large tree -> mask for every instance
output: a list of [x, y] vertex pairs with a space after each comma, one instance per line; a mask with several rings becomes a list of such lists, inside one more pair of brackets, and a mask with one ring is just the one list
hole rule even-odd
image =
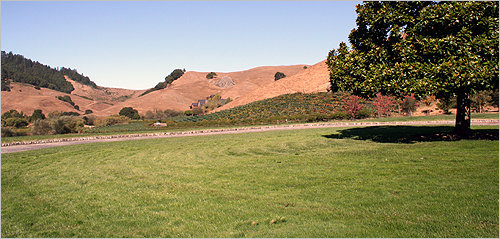
[[498, 89], [498, 2], [366, 2], [357, 6], [357, 29], [353, 29], [348, 37], [353, 49], [349, 50], [345, 43], [341, 43], [339, 49], [330, 51], [327, 61], [330, 71], [332, 91], [350, 91], [360, 96], [371, 97], [379, 92], [402, 97], [412, 93], [419, 98], [432, 94], [442, 99], [457, 96], [457, 112], [455, 130], [458, 134], [470, 131], [470, 96], [478, 91], [488, 89]]

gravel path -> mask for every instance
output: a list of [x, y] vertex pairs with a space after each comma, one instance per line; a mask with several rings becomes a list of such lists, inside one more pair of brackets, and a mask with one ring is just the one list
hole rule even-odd
[[[315, 123], [263, 126], [259, 126], [224, 129], [214, 129], [174, 132], [147, 133], [137, 134], [114, 135], [102, 136], [95, 136], [68, 138], [40, 140], [34, 141], [29, 141], [6, 143], [2, 143], [1, 153], [11, 153], [31, 150], [52, 147], [89, 143], [106, 142], [145, 139], [160, 138], [194, 136], [212, 135], [221, 134], [230, 134], [256, 132], [285, 130], [319, 128], [342, 127], [356, 127], [379, 126], [414, 125], [454, 125], [456, 121], [410, 121], [408, 122], [344, 122], [322, 123]], [[472, 120], [471, 125], [498, 125], [500, 120]]]

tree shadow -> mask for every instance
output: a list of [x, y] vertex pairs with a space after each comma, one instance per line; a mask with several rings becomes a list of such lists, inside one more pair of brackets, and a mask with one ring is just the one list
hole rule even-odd
[[323, 135], [323, 137], [331, 139], [344, 139], [367, 140], [380, 143], [399, 143], [412, 144], [418, 142], [447, 141], [456, 141], [464, 139], [477, 140], [499, 140], [499, 130], [495, 129], [481, 129], [473, 130], [467, 135], [458, 135], [453, 132], [454, 127], [448, 126], [371, 126], [373, 127], [352, 128], [341, 130], [336, 133], [328, 135]]

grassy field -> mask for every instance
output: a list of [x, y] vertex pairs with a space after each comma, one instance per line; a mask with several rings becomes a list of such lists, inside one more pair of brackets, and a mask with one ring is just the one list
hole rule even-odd
[[[387, 127], [333, 129], [316, 129], [130, 141], [78, 145], [2, 155], [1, 237], [499, 237], [499, 140], [422, 141], [410, 135], [432, 134], [451, 131], [452, 127]], [[481, 126], [474, 129], [498, 133], [498, 126]]]
[[[193, 127], [195, 126], [181, 128], [173, 127], [164, 127], [154, 128], [147, 125], [153, 121], [132, 121], [128, 124], [122, 124], [103, 127], [97, 127], [90, 131], [86, 130], [81, 134], [70, 134], [48, 135], [32, 135], [26, 136], [4, 137], [0, 138], [2, 143], [6, 143], [22, 141], [29, 141], [60, 138], [70, 138], [91, 136], [104, 135], [113, 135], [124, 134], [141, 133], [162, 132], [183, 131], [218, 128], [226, 128], [243, 127], [246, 125], [234, 126], [225, 126], [217, 127], [203, 126]], [[424, 121], [447, 120], [455, 120], [455, 115], [450, 114], [450, 115], [417, 116], [410, 117], [406, 116], [356, 120], [356, 122], [391, 122], [398, 121], [402, 122], [407, 121]], [[472, 119], [499, 119], [499, 113], [483, 113], [481, 114], [472, 114]], [[350, 120], [336, 120], [331, 122], [353, 122]], [[268, 123], [263, 125], [269, 125]], [[250, 124], [245, 126], [250, 126]]]

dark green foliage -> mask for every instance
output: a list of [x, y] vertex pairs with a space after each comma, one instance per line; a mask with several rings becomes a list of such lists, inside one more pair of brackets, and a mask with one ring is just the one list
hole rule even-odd
[[451, 112], [449, 110], [453, 108], [456, 108], [456, 97], [449, 97], [447, 98], [439, 99], [439, 101], [437, 104], [438, 108], [442, 110], [444, 114], [451, 114]]
[[57, 96], [56, 98], [60, 100], [68, 103], [72, 105], [73, 107], [75, 104], [72, 100], [70, 96], [64, 95], [66, 96]]
[[303, 69], [307, 69], [309, 67], [305, 66], [304, 65]]
[[[1, 81], [1, 91], [9, 91], [11, 90], [10, 81], [11, 80], [9, 80], [5, 78], [5, 80], [2, 76]], [[2, 69], [2, 73], [4, 70], [5, 69]], [[2, 75], [3, 77], [3, 74]]]
[[30, 117], [30, 122], [35, 122], [36, 120], [40, 120], [40, 119], [42, 120], [46, 118], [47, 117], [43, 114], [41, 109], [35, 109], [33, 113]]
[[205, 112], [204, 111], [201, 107], [196, 107], [192, 109], [192, 111], [193, 115], [198, 116], [196, 115], [201, 115]]
[[180, 121], [186, 121], [197, 122], [207, 120], [211, 120], [223, 122], [245, 123], [258, 122], [263, 122], [276, 123], [277, 119], [282, 122], [287, 121], [306, 121], [309, 115], [314, 114], [329, 115], [333, 113], [340, 104], [332, 94], [324, 93], [306, 94], [297, 93], [293, 94], [287, 94], [259, 101], [210, 114], [201, 115], [184, 119]]
[[71, 69], [63, 67], [59, 70], [63, 75], [69, 76], [68, 77], [71, 79], [82, 84], [90, 86], [94, 88], [97, 88], [97, 84], [90, 80], [90, 78], [79, 73], [78, 73], [76, 69]]
[[24, 127], [28, 125], [28, 121], [24, 118], [19, 118], [16, 117], [12, 118], [8, 118], [4, 120], [2, 120], [2, 126], [9, 127], [20, 128]]
[[127, 118], [134, 119], [140, 119], [140, 117], [137, 110], [132, 108], [133, 107], [125, 107], [120, 110], [119, 115], [129, 117]]
[[16, 110], [10, 110], [1, 115], [2, 120], [9, 118], [24, 118], [26, 117], [22, 111], [20, 112], [19, 112]]
[[63, 112], [59, 115], [62, 116], [80, 116], [80, 114], [76, 112]]
[[330, 70], [331, 88], [333, 92], [340, 90], [352, 92], [357, 95], [365, 97], [372, 97], [377, 93], [399, 97], [412, 93], [418, 99], [430, 94], [442, 100], [457, 95], [456, 132], [467, 132], [470, 128], [470, 96], [478, 91], [498, 88], [498, 2], [402, 2], [393, 1], [389, 2], [366, 2], [356, 7], [358, 16], [356, 21], [358, 28], [350, 32], [349, 39], [354, 51], [350, 51], [345, 43], [341, 43], [338, 50], [332, 50], [329, 54], [327, 60]]
[[5, 80], [9, 79], [15, 82], [20, 82], [30, 84], [39, 87], [47, 88], [67, 93], [71, 93], [74, 89], [71, 83], [65, 80], [64, 75], [68, 76], [72, 79], [83, 84], [97, 88], [96, 84], [87, 77], [80, 74], [75, 70], [62, 67], [61, 70], [54, 69], [46, 65], [28, 59], [21, 55], [15, 54], [11, 52], [7, 53], [3, 50], [1, 53], [1, 63], [2, 71], [1, 75], [2, 81], [2, 88]]
[[79, 106], [75, 104], [72, 100], [70, 96], [66, 95], [64, 96], [57, 96], [56, 98], [60, 100], [68, 103], [73, 106], [76, 110], [79, 110]]
[[165, 81], [164, 82], [160, 82], [154, 87], [146, 91], [140, 95], [139, 96], [139, 97], [145, 95], [154, 91], [160, 90], [165, 88], [169, 85], [174, 81], [181, 77], [184, 74], [185, 70], [177, 69], [173, 70], [168, 76], [165, 77]]
[[492, 92], [488, 91], [479, 91], [471, 97], [471, 107], [472, 107], [474, 111], [481, 113], [483, 112], [485, 106], [489, 104], [489, 103], [492, 99], [491, 94], [492, 96]]
[[26, 136], [27, 134], [27, 129], [19, 129], [8, 127], [2, 127], [1, 130], [1, 137], [5, 137], [22, 136]]
[[218, 75], [214, 72], [211, 72], [207, 74], [206, 77], [208, 79], [212, 79], [216, 76]]
[[494, 106], [498, 107], [499, 105], [499, 90], [497, 87], [492, 93], [491, 97], [492, 97], [491, 101], [490, 103]]
[[85, 110], [84, 114], [91, 114], [94, 112], [92, 110], [88, 109], [86, 110]]
[[92, 116], [93, 115], [89, 116], [83, 116], [82, 118], [84, 122], [85, 125], [94, 125], [95, 119], [96, 121], [96, 116]]
[[285, 78], [286, 76], [284, 73], [280, 72], [276, 72], [274, 78], [275, 76], [274, 80], [276, 81], [280, 79]]

